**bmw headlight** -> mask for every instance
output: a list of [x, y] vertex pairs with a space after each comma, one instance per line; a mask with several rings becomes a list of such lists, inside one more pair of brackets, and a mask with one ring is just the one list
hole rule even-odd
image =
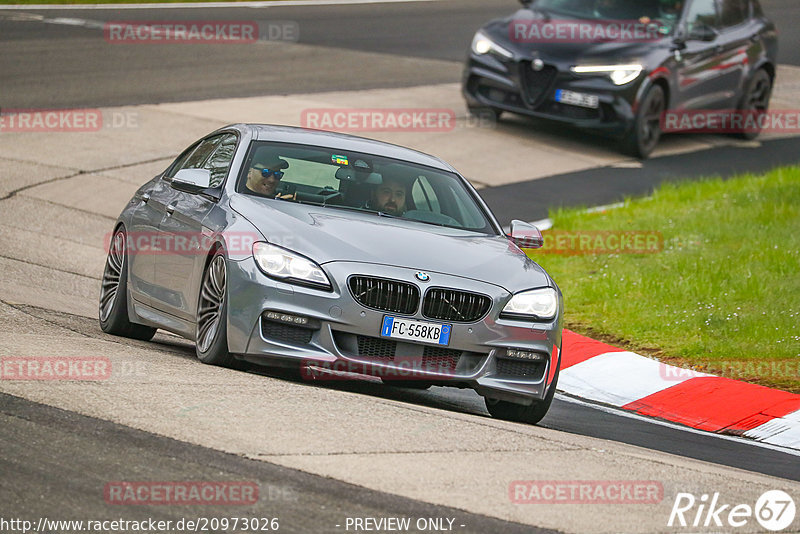
[[543, 320], [551, 320], [556, 316], [558, 309], [558, 295], [555, 289], [550, 287], [525, 291], [515, 294], [502, 310], [501, 317]]
[[509, 58], [513, 57], [513, 53], [505, 48], [499, 45], [489, 38], [486, 34], [479, 30], [475, 35], [472, 42], [471, 47], [472, 50], [475, 54], [482, 55], [493, 52], [506, 58]]
[[634, 64], [606, 65], [580, 65], [571, 67], [571, 71], [577, 74], [603, 74], [608, 76], [615, 85], [623, 85], [629, 83], [637, 78], [641, 73], [644, 65], [632, 63]]
[[286, 281], [324, 289], [330, 289], [331, 285], [326, 275], [318, 264], [296, 253], [278, 246], [263, 242], [255, 242], [253, 246], [253, 256], [259, 268], [268, 276]]

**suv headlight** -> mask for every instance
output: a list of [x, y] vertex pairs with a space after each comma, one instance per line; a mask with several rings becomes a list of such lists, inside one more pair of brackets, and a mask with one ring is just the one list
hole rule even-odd
[[472, 42], [471, 47], [472, 50], [475, 54], [482, 55], [493, 52], [506, 58], [512, 58], [514, 53], [499, 45], [489, 38], [486, 34], [479, 30], [475, 35]]
[[515, 318], [545, 320], [551, 320], [556, 316], [558, 309], [558, 296], [556, 290], [550, 287], [525, 291], [515, 294], [502, 310], [500, 316], [507, 318]]
[[331, 285], [326, 275], [319, 265], [309, 259], [289, 250], [264, 242], [255, 242], [253, 246], [253, 256], [258, 267], [268, 276], [294, 283], [324, 289], [331, 289]]
[[595, 66], [587, 65], [580, 65], [571, 67], [571, 71], [577, 74], [604, 74], [608, 76], [615, 85], [624, 85], [634, 80], [639, 76], [643, 69], [643, 65], [639, 64], [624, 64], [622, 65], [599, 65]]

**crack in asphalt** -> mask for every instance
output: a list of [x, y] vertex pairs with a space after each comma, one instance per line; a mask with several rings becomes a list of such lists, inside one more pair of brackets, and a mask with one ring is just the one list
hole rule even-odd
[[96, 277], [88, 275], [66, 270], [57, 268], [49, 265], [45, 265], [33, 262], [28, 260], [17, 258], [12, 257], [0, 254], [0, 258], [18, 262], [29, 265], [53, 270], [59, 272], [79, 276], [84, 278], [88, 278], [92, 280], [100, 281], [103, 277]]
[[[78, 170], [73, 174], [65, 176], [57, 177], [33, 184], [27, 185], [11, 191], [4, 196], [0, 197], [0, 201], [6, 200], [15, 196], [19, 193], [33, 188], [68, 179], [83, 175], [100, 173], [132, 167], [149, 163], [153, 163], [165, 160], [174, 159], [177, 155], [170, 155], [136, 162], [89, 170]], [[38, 165], [40, 163], [23, 160], [17, 160], [9, 158], [0, 158], [15, 161]], [[85, 212], [87, 211], [67, 206], [67, 208]], [[62, 168], [68, 170], [76, 170], [66, 167], [53, 167], [56, 168]], [[100, 215], [93, 212], [87, 212], [96, 215]]]

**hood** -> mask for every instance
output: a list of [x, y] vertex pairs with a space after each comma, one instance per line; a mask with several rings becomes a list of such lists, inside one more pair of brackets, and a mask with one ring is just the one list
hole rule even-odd
[[[533, 16], [529, 10], [521, 9], [509, 17], [492, 21], [483, 27], [483, 31], [499, 44], [525, 57], [540, 57], [547, 61], [574, 63], [584, 60], [613, 61], [625, 61], [645, 58], [656, 48], [672, 46], [673, 38], [667, 35], [657, 39], [641, 41], [628, 40], [596, 39], [582, 42], [550, 41], [525, 42], [520, 40], [512, 39], [512, 22], [522, 20], [538, 20], [543, 22], [547, 20], [536, 12]], [[566, 21], [573, 19], [552, 13], [551, 21]], [[591, 21], [600, 24], [601, 21]]]
[[549, 285], [549, 279], [542, 268], [531, 260], [505, 237], [488, 235], [352, 211], [264, 199], [238, 194], [230, 199], [231, 208], [252, 223], [271, 243], [293, 250], [321, 264], [338, 261], [358, 262], [388, 265], [464, 277], [496, 285], [511, 292]]

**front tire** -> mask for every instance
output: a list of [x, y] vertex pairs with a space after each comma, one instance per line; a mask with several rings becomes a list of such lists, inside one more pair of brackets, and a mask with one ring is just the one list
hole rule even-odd
[[127, 300], [128, 299], [127, 282], [128, 263], [126, 251], [126, 237], [124, 228], [120, 227], [114, 234], [110, 244], [102, 281], [99, 303], [99, 319], [101, 330], [109, 334], [141, 340], [148, 341], [155, 335], [157, 329], [139, 324], [133, 323], [129, 320]]
[[647, 91], [641, 101], [632, 129], [623, 140], [622, 148], [625, 153], [639, 159], [647, 159], [658, 144], [661, 136], [661, 121], [662, 115], [666, 109], [666, 99], [664, 91], [659, 85], [653, 85]]
[[227, 337], [227, 268], [225, 256], [222, 251], [217, 251], [209, 263], [203, 276], [198, 306], [196, 325], [196, 355], [200, 361], [207, 364], [228, 367], [238, 367], [236, 358], [228, 352]]
[[530, 405], [526, 406], [510, 402], [485, 397], [486, 408], [493, 417], [499, 419], [524, 423], [534, 425], [539, 423], [544, 417], [549, 410], [553, 400], [560, 370], [557, 370], [552, 383], [548, 392], [543, 400], [534, 402]]
[[488, 106], [484, 106], [468, 105], [467, 108], [469, 115], [479, 120], [481, 125], [483, 125], [484, 121], [490, 126], [494, 126], [499, 120], [503, 112], [501, 109]]

